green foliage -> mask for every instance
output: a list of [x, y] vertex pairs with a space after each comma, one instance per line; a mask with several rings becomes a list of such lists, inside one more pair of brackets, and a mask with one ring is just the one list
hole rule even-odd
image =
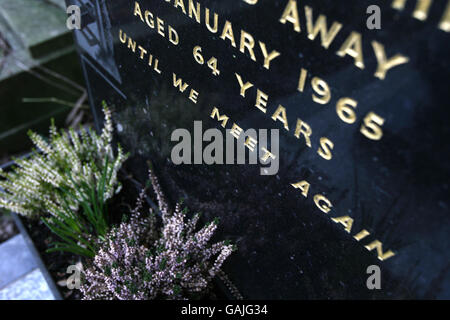
[[[53, 243], [54, 247], [48, 250], [48, 252], [59, 251], [66, 251], [81, 255], [88, 257], [95, 257], [97, 239], [103, 240], [108, 231], [108, 222], [107, 207], [103, 197], [105, 191], [105, 187], [110, 181], [112, 172], [108, 170], [108, 158], [106, 158], [103, 172], [100, 179], [100, 184], [96, 187], [83, 181], [79, 183], [74, 182], [77, 191], [77, 195], [69, 189], [63, 188], [59, 191], [63, 194], [63, 199], [71, 199], [79, 202], [80, 206], [79, 212], [74, 212], [65, 200], [62, 209], [57, 212], [57, 216], [51, 216], [47, 218], [42, 217], [41, 219], [50, 230], [61, 238], [63, 242]], [[80, 194], [82, 198], [77, 198]]]
[[112, 146], [113, 132], [112, 120], [110, 112], [104, 103], [105, 124], [101, 135], [97, 135], [93, 130], [81, 128], [78, 134], [73, 130], [58, 132], [53, 122], [50, 128], [49, 142], [34, 132], [29, 133], [31, 139], [39, 151], [34, 150], [32, 155], [26, 159], [15, 159], [16, 165], [11, 171], [5, 172], [0, 169], [0, 206], [11, 211], [30, 217], [40, 217], [53, 232], [63, 239], [64, 243], [59, 243], [51, 250], [60, 250], [69, 251], [92, 257], [94, 250], [92, 243], [89, 239], [97, 236], [101, 237], [105, 235], [108, 229], [107, 218], [106, 201], [122, 189], [117, 179], [118, 171], [127, 157], [119, 145], [115, 153]]

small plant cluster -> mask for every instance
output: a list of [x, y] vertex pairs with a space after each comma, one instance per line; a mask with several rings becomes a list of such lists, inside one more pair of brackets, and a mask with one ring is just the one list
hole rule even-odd
[[218, 273], [223, 263], [234, 249], [234, 245], [226, 241], [209, 244], [218, 224], [218, 220], [208, 224], [197, 230], [197, 226], [200, 215], [198, 213], [188, 220], [187, 216], [188, 210], [182, 208], [182, 203], [178, 203], [173, 211], [170, 211], [157, 179], [150, 170], [150, 179], [157, 197], [162, 224], [159, 228], [157, 216], [151, 208], [149, 215], [144, 216], [142, 212], [145, 189], [141, 192], [136, 208], [131, 213], [130, 221], [121, 223], [117, 228], [113, 228], [104, 241], [94, 259], [93, 265], [85, 271], [85, 281], [81, 288], [85, 299], [184, 299], [198, 297], [206, 291], [211, 281]]
[[62, 129], [59, 133], [53, 122], [50, 128], [49, 142], [39, 135], [30, 131], [29, 136], [36, 147], [31, 156], [23, 159], [15, 159], [16, 166], [10, 171], [6, 172], [0, 170], [0, 188], [0, 206], [11, 211], [30, 217], [41, 217], [49, 228], [62, 238], [64, 242], [56, 244], [55, 250], [69, 251], [86, 256], [93, 256], [95, 251], [93, 244], [89, 239], [92, 233], [102, 237], [108, 231], [107, 214], [105, 204], [114, 194], [120, 191], [121, 186], [117, 178], [118, 171], [127, 157], [119, 145], [115, 156], [112, 145], [113, 129], [110, 111], [104, 103], [105, 124], [102, 133], [98, 135], [90, 129], [80, 128], [79, 134], [72, 129], [67, 132]]
[[182, 209], [182, 202], [178, 203], [174, 210], [170, 209], [156, 177], [150, 169], [149, 181], [153, 187], [159, 207], [157, 211], [150, 209], [149, 215], [143, 213], [144, 204], [147, 188], [143, 189], [138, 199], [136, 207], [129, 215], [123, 217], [130, 217], [117, 226], [111, 226], [112, 219], [108, 216], [107, 201], [120, 191], [121, 185], [118, 179], [118, 171], [127, 157], [119, 145], [116, 151], [112, 146], [113, 136], [113, 126], [110, 112], [105, 103], [103, 109], [105, 117], [104, 127], [100, 136], [90, 129], [80, 128], [79, 132], [58, 130], [52, 122], [48, 141], [34, 132], [28, 133], [36, 148], [28, 158], [15, 160], [16, 164], [9, 172], [0, 171], [0, 207], [19, 213], [29, 218], [40, 218], [49, 229], [62, 240], [46, 251], [70, 252], [83, 257], [87, 267], [81, 291], [85, 299], [179, 299], [198, 298], [205, 294], [211, 286], [211, 281], [216, 275], [223, 279], [228, 287], [232, 285], [220, 268], [235, 248], [227, 241], [209, 244], [217, 228], [218, 220], [198, 228], [199, 214], [188, 217], [188, 209]]

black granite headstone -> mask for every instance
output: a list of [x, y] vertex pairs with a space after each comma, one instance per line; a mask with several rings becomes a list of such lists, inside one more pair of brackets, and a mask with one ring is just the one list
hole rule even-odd
[[[205, 213], [207, 219], [221, 217], [221, 236], [233, 240], [239, 248], [224, 269], [246, 298], [300, 299], [411, 298], [450, 298], [449, 134], [450, 68], [450, 2], [411, 0], [340, 1], [328, 0], [141, 0], [137, 1], [69, 0], [70, 4], [82, 2], [90, 31], [75, 31], [92, 105], [98, 113], [101, 100], [105, 100], [114, 107], [119, 142], [133, 154], [134, 175], [143, 181], [146, 177], [146, 160], [151, 159], [167, 193], [174, 202], [183, 196], [191, 209]], [[218, 129], [224, 137], [239, 133], [239, 128], [279, 130], [279, 151], [274, 140], [268, 145], [246, 139], [249, 155], [252, 145], [259, 152], [257, 164], [206, 164], [200, 155], [211, 142], [198, 143], [202, 133], [211, 128]], [[191, 164], [174, 164], [172, 153], [178, 142], [171, 139], [173, 131], [184, 128], [192, 134]], [[381, 289], [369, 289], [367, 283], [373, 283], [367, 268], [373, 265], [381, 267]], [[268, 161], [279, 162], [279, 170], [267, 173]], [[259, 161], [269, 151], [273, 150], [266, 163]], [[87, 41], [87, 33], [95, 40]]]

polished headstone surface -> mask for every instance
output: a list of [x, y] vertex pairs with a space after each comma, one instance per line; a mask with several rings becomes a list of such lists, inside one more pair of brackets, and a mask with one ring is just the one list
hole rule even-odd
[[[139, 1], [143, 16], [148, 9], [161, 27], [160, 33], [133, 14], [135, 1], [82, 0], [95, 8], [90, 24], [100, 42], [78, 42], [91, 101], [101, 120], [100, 101], [105, 100], [114, 107], [119, 142], [133, 154], [132, 166], [135, 176], [143, 182], [146, 177], [146, 159], [152, 160], [165, 190], [173, 202], [182, 196], [192, 210], [204, 212], [207, 219], [217, 216], [221, 218], [221, 236], [233, 240], [239, 249], [226, 266], [226, 271], [246, 298], [305, 299], [410, 298], [450, 298], [449, 205], [450, 150], [448, 142], [449, 135], [450, 33], [437, 28], [446, 6], [444, 2], [434, 3], [425, 22], [413, 18], [414, 1], [409, 1], [403, 12], [390, 7], [391, 1], [350, 1], [312, 0], [298, 1], [301, 32], [294, 32], [292, 23], [283, 24], [279, 22], [288, 0], [260, 1], [255, 6], [242, 1], [199, 0], [202, 18], [200, 24], [174, 5], [175, 1]], [[203, 129], [216, 128], [224, 131], [219, 122], [209, 116], [214, 105], [230, 118], [227, 129], [235, 122], [244, 129], [280, 129], [279, 173], [274, 176], [260, 176], [260, 165], [174, 165], [171, 159], [171, 133], [178, 128], [186, 128], [192, 133], [194, 120], [202, 121]], [[313, 41], [307, 38], [304, 5], [311, 7], [316, 20], [319, 14], [327, 16], [328, 26], [335, 20], [343, 24], [342, 29], [327, 50], [321, 45], [320, 35]], [[374, 40], [383, 44], [388, 58], [398, 53], [409, 57], [409, 62], [389, 70], [384, 80], [374, 77], [378, 62], [371, 45]], [[365, 68], [360, 70], [349, 55], [343, 58], [336, 54], [353, 30], [361, 34]], [[364, 119], [372, 111], [384, 119], [382, 140], [370, 140], [360, 132]], [[341, 97], [350, 97], [358, 102], [355, 121], [351, 124], [341, 121], [336, 111], [336, 104]], [[382, 30], [368, 30], [366, 8], [372, 4], [380, 5], [382, 14]], [[206, 64], [200, 65], [193, 59], [194, 46], [201, 46], [204, 58], [217, 57], [220, 75], [214, 77]], [[311, 148], [293, 135], [298, 117], [312, 127]], [[331, 100], [319, 105], [313, 99], [323, 87], [319, 81], [313, 90], [311, 82], [315, 76], [324, 79], [331, 89]], [[381, 290], [369, 290], [366, 285], [369, 265], [381, 266]], [[248, 53], [240, 53], [241, 29], [255, 38], [255, 62]], [[377, 239], [382, 242], [384, 252], [392, 250], [396, 255], [382, 262], [378, 260], [376, 250], [368, 251], [364, 246]], [[272, 61], [269, 70], [263, 67], [259, 41], [264, 42], [268, 50], [278, 50], [282, 55]], [[321, 136], [329, 138], [334, 144], [332, 160], [326, 160], [317, 153]], [[210, 32], [204, 24], [205, 8], [219, 14], [217, 34]], [[147, 51], [147, 55], [141, 60], [139, 48], [134, 52], [119, 40], [120, 30]], [[289, 131], [270, 118], [280, 104], [286, 108]], [[256, 87], [269, 96], [266, 114], [255, 108]], [[326, 215], [314, 204], [314, 195], [323, 195], [334, 205]], [[240, 94], [235, 72], [254, 84], [244, 99]], [[232, 23], [236, 45], [220, 38], [226, 20]], [[330, 218], [350, 216], [354, 221], [350, 234]], [[305, 179], [311, 184], [307, 199], [290, 185]], [[172, 85], [174, 72], [190, 85], [183, 95]], [[297, 90], [301, 68], [308, 71], [303, 92]], [[176, 46], [169, 41], [169, 25], [176, 30], [180, 40]], [[158, 73], [148, 66], [149, 53], [159, 60]], [[191, 87], [199, 92], [197, 104], [187, 98]], [[358, 242], [353, 236], [364, 228], [371, 234]], [[347, 52], [354, 52], [354, 45]]]

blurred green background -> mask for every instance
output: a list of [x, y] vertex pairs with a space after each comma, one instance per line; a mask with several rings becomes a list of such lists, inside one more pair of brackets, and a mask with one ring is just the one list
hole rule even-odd
[[4, 163], [10, 160], [12, 156], [17, 156], [30, 151], [31, 144], [26, 133], [30, 129], [47, 134], [51, 118], [55, 118], [58, 126], [65, 127], [79, 123], [86, 114], [87, 105], [81, 69], [73, 42], [72, 33], [66, 26], [67, 14], [64, 0], [0, 0], [0, 163]]

